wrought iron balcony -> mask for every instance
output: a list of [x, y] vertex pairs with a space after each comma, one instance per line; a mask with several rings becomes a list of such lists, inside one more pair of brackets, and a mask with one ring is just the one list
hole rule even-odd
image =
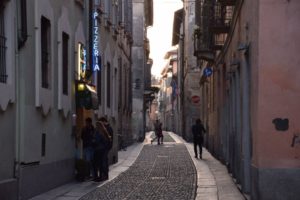
[[229, 6], [234, 6], [237, 0], [218, 0], [218, 3], [219, 1], [222, 5]]
[[216, 3], [213, 8], [214, 12], [213, 17], [211, 21], [211, 29], [213, 33], [219, 34], [224, 33], [228, 33], [230, 28], [231, 21], [233, 13], [233, 6], [225, 6], [220, 3]]
[[197, 58], [209, 61], [214, 59], [214, 53], [212, 47], [212, 39], [210, 36], [212, 35], [207, 31], [203, 31], [199, 30], [194, 32], [194, 56], [198, 57]]

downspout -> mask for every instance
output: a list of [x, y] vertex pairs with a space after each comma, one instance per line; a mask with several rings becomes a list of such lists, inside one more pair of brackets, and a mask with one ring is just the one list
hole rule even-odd
[[22, 119], [21, 121], [22, 113], [22, 101], [21, 97], [22, 97], [20, 88], [21, 86], [21, 74], [20, 57], [19, 52], [20, 54], [20, 49], [24, 46], [27, 39], [27, 25], [26, 0], [22, 0], [20, 1], [16, 1], [14, 6], [17, 12], [15, 19], [14, 25], [17, 30], [15, 33], [14, 38], [15, 43], [14, 47], [15, 51], [15, 102], [16, 108], [15, 127], [15, 151], [14, 168], [14, 172], [13, 176], [17, 183], [17, 199], [21, 199], [20, 192], [20, 173], [21, 151], [21, 133]]
[[252, 144], [251, 140], [250, 117], [251, 112], [250, 109], [250, 79], [249, 58], [249, 46], [245, 44], [245, 48], [240, 49], [238, 50], [242, 51], [243, 56], [241, 64], [243, 85], [244, 87], [242, 91], [243, 92], [242, 96], [244, 97], [242, 103], [242, 107], [244, 111], [243, 113], [242, 120], [242, 132], [243, 136], [242, 137], [242, 146], [244, 154], [244, 171], [243, 188], [243, 192], [248, 193], [250, 193], [251, 187], [250, 182], [251, 184], [251, 148]]
[[184, 49], [185, 45], [185, 10], [183, 9], [182, 19], [183, 29], [181, 50], [181, 99], [182, 117], [182, 134], [182, 138], [186, 139], [185, 126], [186, 122], [185, 118], [185, 92], [184, 94], [185, 88], [184, 89], [185, 82], [185, 74], [184, 70], [185, 66], [185, 59], [184, 57], [185, 53]]
[[[20, 125], [21, 127], [20, 120], [20, 114], [21, 114], [20, 110], [21, 105], [20, 107], [20, 81], [19, 76], [20, 72], [19, 62], [20, 64], [19, 57], [19, 49], [20, 48], [16, 47], [20, 45], [15, 44], [15, 89], [16, 95], [15, 99], [16, 105], [16, 118], [15, 125], [16, 123], [15, 135], [15, 149], [14, 178], [18, 180], [19, 178], [19, 173], [20, 153]], [[20, 13], [20, 8], [18, 3], [16, 3], [17, 17], [16, 16], [15, 26], [18, 30], [18, 32], [16, 33], [15, 34], [15, 41], [18, 41], [18, 36], [19, 28], [18, 29], [19, 22], [19, 18], [21, 18]]]

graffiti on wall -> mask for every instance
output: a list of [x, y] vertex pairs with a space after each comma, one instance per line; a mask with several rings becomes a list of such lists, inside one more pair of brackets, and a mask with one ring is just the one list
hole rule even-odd
[[294, 134], [292, 141], [291, 147], [293, 147], [298, 144], [300, 144], [300, 138], [299, 134]]

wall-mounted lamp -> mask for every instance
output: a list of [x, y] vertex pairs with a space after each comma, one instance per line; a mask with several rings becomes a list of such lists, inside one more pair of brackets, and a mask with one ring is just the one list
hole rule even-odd
[[77, 90], [80, 91], [84, 91], [85, 87], [85, 84], [83, 83], [78, 83], [78, 84], [77, 88], [78, 86]]

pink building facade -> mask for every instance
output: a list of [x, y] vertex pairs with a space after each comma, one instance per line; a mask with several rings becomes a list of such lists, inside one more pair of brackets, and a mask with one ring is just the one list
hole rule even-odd
[[[254, 200], [299, 199], [300, 193], [300, 103], [300, 68], [300, 59], [298, 55], [300, 51], [300, 1], [286, 0], [242, 0], [230, 1], [220, 0], [221, 4], [228, 10], [229, 6], [234, 6], [234, 11], [230, 20], [230, 28], [225, 32], [226, 38], [221, 49], [210, 51], [213, 56], [212, 60], [207, 59], [202, 66], [202, 70], [208, 67], [213, 69], [213, 75], [208, 77], [202, 76], [201, 81], [201, 111], [200, 115], [204, 122], [208, 124], [208, 131], [206, 142], [208, 149], [228, 166], [229, 171], [241, 186], [243, 192], [248, 193]], [[205, 57], [201, 48], [198, 56], [200, 60]], [[211, 33], [216, 35], [216, 29]]]

